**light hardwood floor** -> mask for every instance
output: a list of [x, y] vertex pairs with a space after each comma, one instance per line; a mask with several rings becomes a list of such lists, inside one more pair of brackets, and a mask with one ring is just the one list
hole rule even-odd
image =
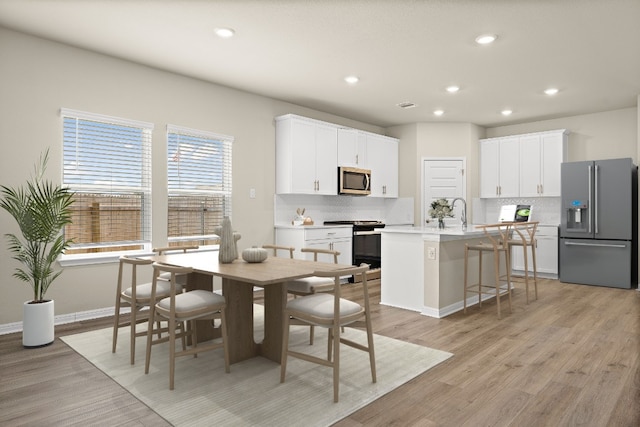
[[[501, 320], [496, 317], [495, 302], [491, 301], [471, 308], [466, 315], [460, 312], [442, 319], [435, 319], [404, 310], [379, 305], [379, 281], [373, 280], [373, 321], [375, 333], [454, 353], [454, 357], [381, 398], [338, 423], [340, 427], [381, 425], [426, 426], [640, 426], [640, 292], [560, 283], [554, 280], [541, 280], [539, 299], [526, 305], [521, 285], [515, 290], [513, 314], [506, 309]], [[59, 340], [46, 348], [23, 350], [20, 334], [0, 336], [0, 425], [140, 425], [157, 426], [168, 425], [165, 421]], [[110, 325], [110, 318], [56, 327], [57, 337]]]

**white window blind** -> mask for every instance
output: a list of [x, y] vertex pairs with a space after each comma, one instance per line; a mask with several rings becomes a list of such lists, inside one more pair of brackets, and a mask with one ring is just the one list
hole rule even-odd
[[62, 109], [63, 125], [63, 184], [75, 192], [72, 224], [65, 229], [65, 234], [74, 241], [66, 255], [102, 252], [117, 252], [148, 249], [151, 245], [151, 135], [153, 124], [66, 109]]
[[175, 242], [207, 245], [218, 243], [214, 231], [215, 227], [220, 225], [224, 216], [231, 216], [232, 176], [232, 147], [233, 137], [209, 132], [168, 125], [167, 129], [168, 151], [168, 238], [170, 243]]

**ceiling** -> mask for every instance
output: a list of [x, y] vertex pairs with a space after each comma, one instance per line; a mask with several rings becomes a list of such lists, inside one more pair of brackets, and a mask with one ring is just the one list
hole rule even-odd
[[[383, 127], [416, 122], [467, 122], [489, 127], [549, 119], [637, 106], [640, 89], [640, 0], [321, 0], [305, 1], [283, 0], [141, 0], [119, 1], [97, 0], [0, 0], [0, 26], [158, 68]], [[499, 37], [492, 45], [479, 46], [474, 41], [478, 34], [493, 33]], [[221, 40], [212, 31], [221, 26], [235, 29], [235, 37]], [[346, 75], [358, 75], [360, 82], [351, 86], [343, 80]], [[555, 96], [544, 95], [543, 91], [551, 86], [560, 89]], [[451, 95], [444, 89], [455, 83], [461, 90]], [[418, 105], [404, 110], [396, 105], [407, 101]], [[514, 111], [509, 117], [500, 115], [505, 108]], [[432, 113], [438, 108], [445, 112], [439, 118]]]

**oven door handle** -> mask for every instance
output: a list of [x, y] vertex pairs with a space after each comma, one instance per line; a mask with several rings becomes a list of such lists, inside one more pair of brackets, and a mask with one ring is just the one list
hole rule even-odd
[[382, 233], [378, 230], [372, 230], [370, 231], [356, 231], [352, 234], [354, 234], [354, 236], [371, 235], [378, 235]]

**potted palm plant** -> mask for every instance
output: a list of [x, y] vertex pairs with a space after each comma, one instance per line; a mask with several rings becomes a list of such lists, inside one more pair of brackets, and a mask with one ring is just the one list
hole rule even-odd
[[40, 161], [34, 168], [34, 174], [25, 185], [13, 188], [2, 185], [0, 189], [1, 197], [0, 206], [16, 220], [21, 234], [6, 234], [9, 249], [13, 258], [21, 263], [22, 267], [16, 267], [13, 277], [31, 285], [33, 292], [33, 299], [25, 302], [23, 306], [23, 347], [38, 347], [50, 344], [54, 341], [54, 302], [44, 298], [50, 284], [63, 272], [54, 268], [57, 259], [71, 243], [62, 233], [65, 226], [71, 223], [71, 207], [73, 200], [73, 193], [69, 190], [44, 179], [44, 174], [47, 165], [49, 153], [47, 149], [40, 157]]

